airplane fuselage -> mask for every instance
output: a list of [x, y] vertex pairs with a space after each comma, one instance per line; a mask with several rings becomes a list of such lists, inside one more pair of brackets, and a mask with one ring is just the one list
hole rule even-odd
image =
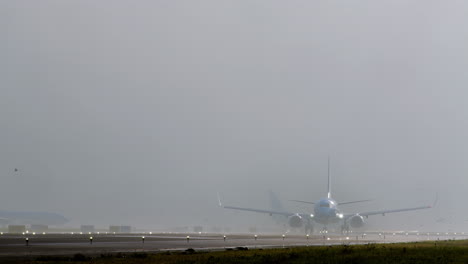
[[343, 219], [343, 214], [338, 210], [337, 206], [337, 202], [330, 198], [323, 198], [321, 199], [315, 203], [314, 210], [314, 216], [313, 218], [315, 222], [321, 224], [325, 225], [337, 223], [341, 220]]

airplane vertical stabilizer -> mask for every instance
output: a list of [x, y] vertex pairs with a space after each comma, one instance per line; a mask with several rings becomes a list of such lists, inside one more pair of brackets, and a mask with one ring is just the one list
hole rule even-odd
[[328, 157], [328, 191], [327, 195], [328, 199], [331, 199], [331, 189], [330, 174], [330, 157]]
[[[271, 209], [274, 211], [285, 211], [285, 209], [277, 195], [272, 191], [270, 190], [268, 191], [270, 203], [271, 205]], [[272, 216], [274, 220], [277, 224], [283, 224], [285, 219], [283, 216], [276, 215], [272, 215]]]

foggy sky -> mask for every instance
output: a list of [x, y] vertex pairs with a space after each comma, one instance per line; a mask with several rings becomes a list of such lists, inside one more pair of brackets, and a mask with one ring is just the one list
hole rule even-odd
[[[468, 4], [464, 1], [217, 1], [7, 1], [0, 2], [0, 170], [1, 174], [0, 197], [2, 209], [53, 211], [67, 216], [76, 224], [156, 226], [233, 223], [238, 219], [255, 224], [268, 223], [267, 217], [241, 212], [226, 212], [217, 207], [216, 191], [220, 191], [226, 204], [269, 209], [266, 190], [277, 191], [283, 200], [296, 199], [313, 201], [326, 195], [327, 156], [332, 158], [333, 196], [339, 201], [372, 198], [374, 202], [341, 208], [346, 212], [409, 207], [430, 203], [439, 193], [439, 204], [435, 210], [371, 217], [371, 223], [400, 223], [416, 229], [421, 223], [433, 224], [438, 217], [450, 218], [462, 229], [468, 216], [465, 209], [468, 183], [468, 89]], [[305, 207], [285, 202], [293, 211]]]

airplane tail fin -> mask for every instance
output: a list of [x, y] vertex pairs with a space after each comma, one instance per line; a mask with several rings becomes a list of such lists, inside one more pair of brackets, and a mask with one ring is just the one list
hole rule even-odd
[[330, 157], [328, 157], [328, 191], [327, 195], [328, 199], [331, 199], [331, 188], [330, 173]]
[[[271, 208], [274, 211], [285, 211], [285, 209], [277, 194], [275, 193], [271, 190], [268, 191], [268, 192]], [[273, 220], [278, 224], [284, 223], [284, 217], [279, 215], [272, 215]]]
[[438, 193], [436, 193], [436, 197], [431, 207], [435, 207], [437, 205], [438, 201]]
[[277, 211], [283, 211], [285, 210], [280, 200], [276, 194], [271, 190], [268, 191], [270, 201], [271, 209]]
[[220, 207], [223, 207], [219, 193], [218, 191], [217, 193], [218, 203]]

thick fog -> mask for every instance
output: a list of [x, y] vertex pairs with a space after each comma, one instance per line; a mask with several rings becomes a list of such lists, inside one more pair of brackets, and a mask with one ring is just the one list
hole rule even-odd
[[432, 210], [369, 217], [369, 226], [407, 229], [468, 230], [466, 206], [468, 179], [468, 3], [464, 1], [270, 1], [7, 1], [0, 2], [0, 173], [2, 181], [0, 188], [1, 209], [57, 212], [71, 219], [70, 225], [91, 224], [105, 227], [111, 224], [129, 224], [133, 226], [157, 228], [188, 226], [275, 226], [270, 217], [253, 213], [227, 211], [218, 207], [216, 192], [220, 192], [223, 202], [230, 205], [269, 209], [267, 190], [276, 191], [290, 211], [309, 212], [312, 208], [286, 201], [292, 199], [313, 201], [327, 195], [327, 157], [331, 156], [332, 194], [338, 202], [373, 198], [372, 202], [340, 207], [345, 212], [366, 211], [432, 204], [438, 192], [438, 205]]

